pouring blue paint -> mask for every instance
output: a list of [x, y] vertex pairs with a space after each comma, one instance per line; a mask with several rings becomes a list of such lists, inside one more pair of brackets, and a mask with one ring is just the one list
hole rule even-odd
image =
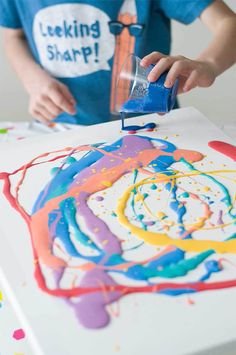
[[158, 126], [153, 121], [142, 126], [137, 125], [125, 126], [125, 118], [128, 113], [137, 113], [142, 114], [147, 113], [168, 113], [174, 106], [178, 89], [178, 78], [172, 87], [167, 89], [164, 85], [168, 72], [164, 72], [156, 82], [149, 82], [147, 78], [154, 65], [151, 65], [147, 68], [142, 67], [140, 64], [141, 59], [133, 55], [128, 57], [123, 66], [117, 83], [117, 92], [116, 101], [118, 110], [120, 113], [122, 124], [122, 130], [134, 132], [145, 129], [152, 130]]

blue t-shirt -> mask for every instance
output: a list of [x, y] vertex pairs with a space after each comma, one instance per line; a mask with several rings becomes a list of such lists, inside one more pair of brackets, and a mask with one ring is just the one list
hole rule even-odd
[[115, 108], [116, 93], [115, 89], [117, 77], [124, 60], [129, 54], [134, 53], [138, 56], [142, 57], [154, 51], [159, 51], [169, 55], [171, 38], [170, 31], [170, 18], [188, 25], [200, 15], [203, 10], [215, 0], [67, 0], [0, 0], [0, 26], [16, 29], [23, 28], [33, 55], [36, 61], [53, 76], [68, 86], [77, 103], [77, 113], [73, 116], [63, 113], [55, 120], [88, 125], [110, 121]]

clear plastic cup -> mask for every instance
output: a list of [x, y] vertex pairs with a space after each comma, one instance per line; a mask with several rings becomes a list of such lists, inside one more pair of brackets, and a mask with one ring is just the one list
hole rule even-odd
[[149, 82], [147, 78], [154, 65], [150, 65], [147, 69], [140, 65], [141, 59], [138, 57], [133, 55], [129, 55], [123, 65], [117, 81], [115, 100], [115, 108], [117, 112], [138, 113], [165, 113], [170, 111], [174, 106], [177, 94], [178, 86], [178, 81], [177, 79], [172, 88], [165, 88], [164, 83], [168, 72], [163, 73], [156, 82]]

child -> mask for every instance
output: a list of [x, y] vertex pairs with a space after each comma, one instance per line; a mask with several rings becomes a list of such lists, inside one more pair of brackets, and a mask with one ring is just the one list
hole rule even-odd
[[[0, 24], [4, 29], [4, 42], [8, 57], [30, 97], [29, 111], [33, 117], [46, 123], [51, 120], [88, 125], [110, 121], [115, 109], [115, 84], [123, 62], [129, 54], [134, 53], [142, 58], [142, 66], [156, 64], [149, 76], [149, 81], [155, 81], [165, 70], [170, 70], [165, 85], [170, 88], [178, 76], [180, 80], [180, 92], [186, 92], [196, 87], [207, 87], [213, 84], [217, 76], [236, 62], [236, 15], [220, 0], [80, 0], [36, 0], [32, 1], [22, 0], [0, 0]], [[183, 23], [188, 24], [194, 21], [198, 16], [214, 35], [208, 47], [194, 60], [179, 56], [170, 56], [170, 19], [174, 19]]]

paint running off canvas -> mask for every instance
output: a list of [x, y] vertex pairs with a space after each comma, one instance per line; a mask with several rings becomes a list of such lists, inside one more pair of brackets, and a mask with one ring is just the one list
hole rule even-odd
[[[64, 148], [52, 149], [46, 152], [41, 145], [36, 148], [34, 157], [15, 169], [1, 172], [3, 197], [28, 228], [27, 236], [19, 236], [23, 243], [32, 245], [34, 263], [30, 267], [34, 275], [34, 282], [39, 291], [61, 307], [75, 319], [78, 329], [107, 329], [124, 317], [124, 313], [119, 314], [119, 306], [128, 296], [145, 295], [146, 302], [153, 302], [153, 296], [160, 299], [165, 298], [170, 305], [173, 299], [195, 297], [198, 293], [207, 297], [223, 290], [231, 290], [236, 287], [236, 165], [232, 158], [215, 150], [208, 144], [211, 138], [198, 145], [189, 141], [183, 128], [169, 131], [166, 137], [161, 131], [140, 133], [136, 135], [118, 135], [110, 140], [102, 139], [91, 144], [91, 139], [85, 144], [68, 144]], [[160, 326], [160, 319], [154, 317], [152, 325]]]
[[[236, 286], [236, 278], [231, 280], [211, 281], [212, 274], [217, 273], [224, 275], [224, 259], [216, 253], [236, 253], [236, 222], [235, 179], [236, 169], [209, 170], [204, 168], [204, 152], [184, 150], [168, 141], [144, 136], [125, 136], [111, 144], [105, 143], [81, 146], [44, 154], [37, 157], [27, 164], [10, 173], [2, 173], [0, 177], [4, 180], [4, 193], [9, 202], [22, 216], [29, 227], [35, 260], [35, 277], [39, 288], [53, 296], [64, 298], [82, 325], [89, 328], [98, 328], [106, 326], [109, 322], [109, 314], [106, 307], [129, 293], [142, 292], [162, 293], [170, 296], [231, 287]], [[21, 192], [27, 179], [33, 181], [40, 175], [41, 164], [47, 164], [51, 177], [41, 191], [32, 209], [26, 209], [24, 205], [25, 196]], [[174, 280], [185, 276], [189, 277], [182, 282]], [[195, 162], [200, 162], [200, 168], [195, 166]], [[198, 276], [192, 271], [199, 270]]]

